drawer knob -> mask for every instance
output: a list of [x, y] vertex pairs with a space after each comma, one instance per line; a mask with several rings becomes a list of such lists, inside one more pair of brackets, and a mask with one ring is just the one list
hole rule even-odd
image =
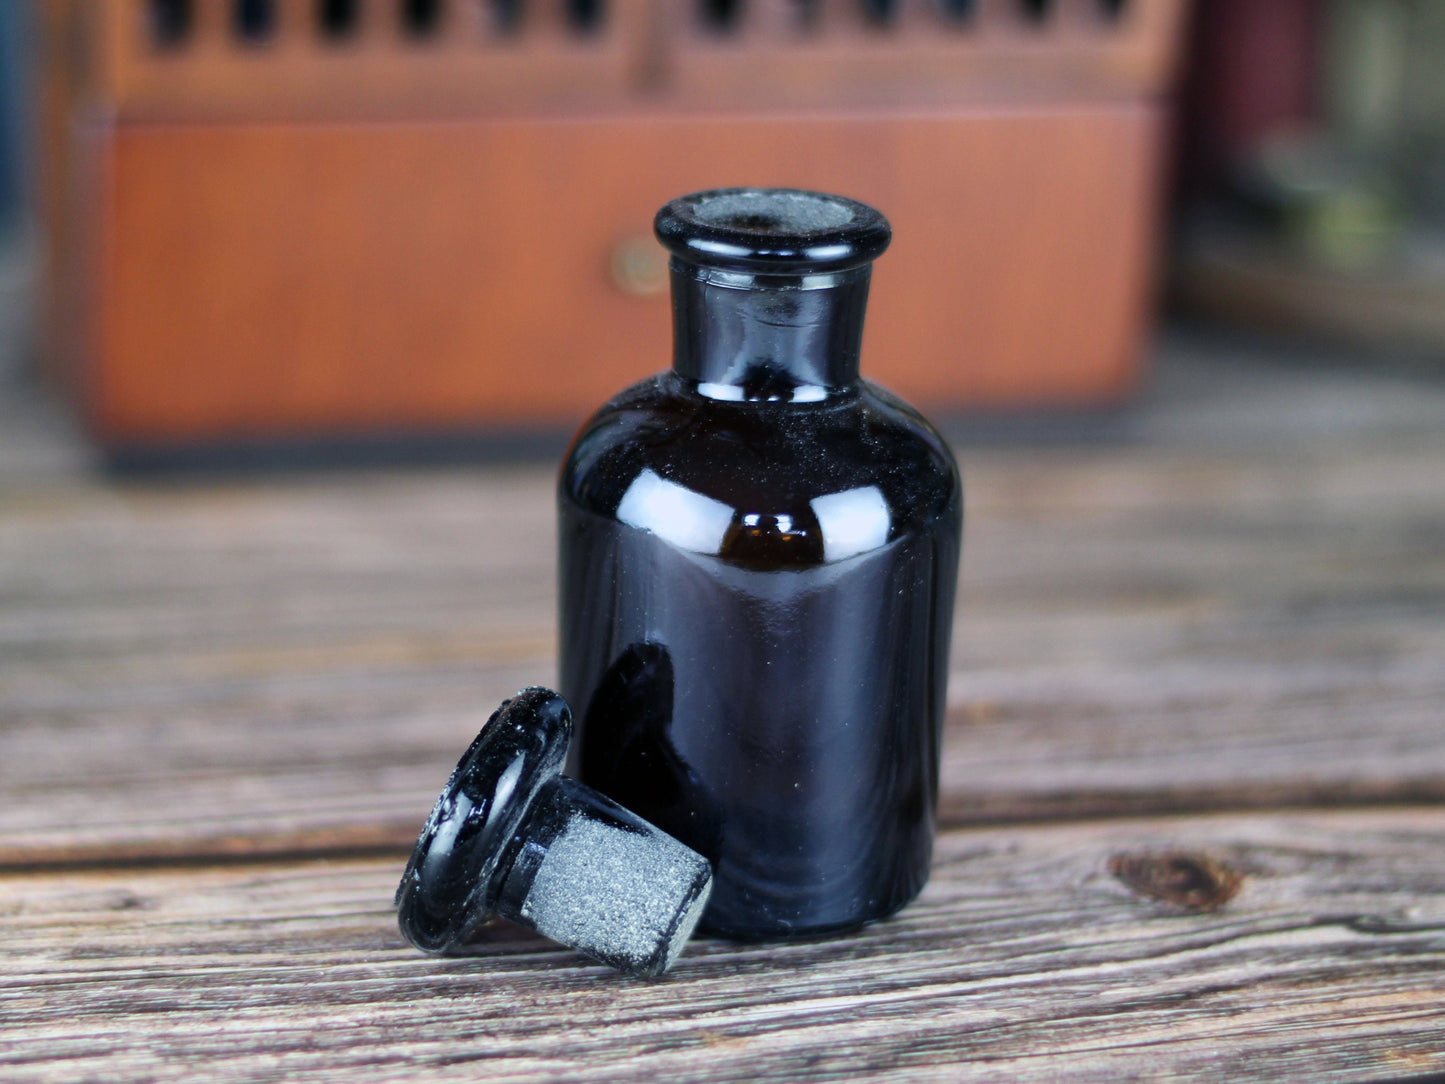
[[617, 288], [627, 294], [639, 297], [650, 297], [664, 293], [668, 284], [668, 257], [666, 252], [649, 234], [632, 234], [613, 245], [609, 263], [611, 279]]

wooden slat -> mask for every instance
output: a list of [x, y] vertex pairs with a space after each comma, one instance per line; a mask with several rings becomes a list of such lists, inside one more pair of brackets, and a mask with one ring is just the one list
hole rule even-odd
[[[499, 929], [472, 959], [428, 960], [401, 943], [388, 902], [400, 863], [371, 860], [140, 871], [66, 872], [0, 878], [0, 1072], [8, 1080], [581, 1080], [1076, 1080], [1163, 1079], [1356, 1081], [1445, 1070], [1445, 813], [1439, 809], [1136, 821], [946, 832], [930, 887], [902, 916], [851, 936], [782, 946], [695, 942], [668, 979], [633, 982], [519, 931]], [[1219, 911], [1199, 915], [1136, 895], [1108, 873], [1111, 856], [1163, 848], [1204, 852], [1244, 875], [1239, 895]]]
[[810, 6], [810, 18], [791, 0], [742, 4], [729, 28], [722, 30], [699, 17], [701, 4], [661, 5], [663, 49], [660, 82], [675, 99], [690, 106], [776, 108], [863, 106], [881, 101], [915, 106], [967, 101], [1002, 107], [1049, 100], [1084, 101], [1157, 97], [1167, 90], [1174, 68], [1184, 5], [1176, 0], [1132, 0], [1118, 20], [1107, 18], [1094, 0], [1060, 0], [1035, 18], [1016, 0], [981, 0], [968, 20], [950, 20], [933, 0], [901, 0], [884, 27], [869, 17], [864, 4], [848, 0], [820, 0]]
[[[1176, 56], [1181, 0], [1130, 0], [1119, 19], [1106, 18], [1096, 0], [1065, 0], [1033, 19], [1013, 0], [982, 3], [977, 18], [954, 23], [928, 1], [898, 4], [897, 18], [883, 28], [864, 18], [859, 2], [824, 0], [806, 31], [791, 0], [748, 3], [728, 29], [706, 26], [698, 4], [610, 0], [589, 32], [568, 17], [566, 0], [527, 0], [515, 33], [500, 33], [486, 3], [446, 3], [435, 31], [419, 39], [404, 32], [399, 0], [370, 0], [359, 5], [359, 23], [345, 38], [328, 39], [316, 21], [314, 0], [278, 0], [275, 32], [247, 41], [235, 31], [232, 0], [193, 0], [194, 31], [165, 45], [152, 37], [146, 0], [111, 0], [83, 8], [97, 25], [76, 36], [104, 106], [124, 119], [202, 121], [402, 118], [595, 111], [642, 99], [649, 107], [797, 109], [801, 107], [1063, 100], [1158, 96], [1168, 85]], [[74, 0], [48, 0], [56, 18], [70, 15]]]
[[[562, 17], [563, 3], [528, 4], [531, 16], [516, 35], [497, 36], [481, 4], [442, 4], [444, 17], [430, 34], [418, 39], [403, 31], [402, 4], [396, 0], [362, 0], [351, 33], [331, 40], [320, 29], [315, 0], [279, 0], [273, 31], [247, 41], [236, 30], [233, 0], [194, 0], [194, 33], [164, 46], [149, 33], [146, 0], [111, 0], [93, 7], [100, 32], [77, 40], [93, 47], [106, 78], [98, 89], [102, 108], [126, 121], [237, 122], [285, 119], [424, 119], [522, 111], [532, 115], [616, 105], [634, 94], [632, 70], [646, 34], [645, 0], [611, 0], [607, 18], [593, 33], [581, 34]], [[1170, 27], [1148, 27], [1155, 37]]]
[[[493, 705], [520, 686], [554, 680], [552, 468], [523, 466], [472, 471], [331, 476], [277, 483], [20, 487], [0, 509], [0, 862], [8, 865], [160, 855], [258, 853], [406, 845], [459, 752]], [[1296, 442], [1288, 452], [1152, 444], [965, 452], [970, 506], [942, 787], [945, 822], [1344, 801], [1445, 800], [1445, 428], [1416, 427], [1380, 439]]]

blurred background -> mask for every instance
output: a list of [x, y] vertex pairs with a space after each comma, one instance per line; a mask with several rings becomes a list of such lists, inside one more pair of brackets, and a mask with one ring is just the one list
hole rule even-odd
[[1445, 326], [1445, 5], [1419, 0], [872, 0], [37, 0], [0, 5], [0, 369], [8, 395], [54, 388], [91, 447], [117, 466], [306, 460], [345, 448], [394, 459], [490, 447], [493, 439], [564, 434], [613, 392], [669, 362], [665, 259], [650, 235], [651, 215], [664, 200], [691, 189], [739, 183], [838, 190], [882, 207], [897, 238], [876, 272], [864, 372], [932, 413], [989, 417], [1090, 414], [1129, 404], [1148, 380], [1151, 336], [1159, 323], [1269, 336], [1281, 357], [1305, 342], [1312, 357], [1440, 372]]

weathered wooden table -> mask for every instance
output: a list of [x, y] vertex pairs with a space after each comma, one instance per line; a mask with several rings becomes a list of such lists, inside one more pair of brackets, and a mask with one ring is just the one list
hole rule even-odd
[[521, 685], [553, 679], [552, 468], [546, 464], [241, 479], [115, 482], [86, 471], [41, 410], [10, 397], [0, 430], [0, 1078], [43, 1080], [700, 1080], [1174, 1078], [1326, 1080], [1403, 1078], [1445, 1069], [1445, 387], [1332, 371], [1254, 368], [1187, 340], [1169, 346], [1150, 398], [1100, 436], [963, 447], [970, 498], [935, 872], [921, 899], [895, 919], [838, 939], [778, 946], [697, 941], [666, 980], [635, 983], [520, 932], [499, 932], [468, 959], [426, 959], [400, 941], [389, 901], [403, 858], [446, 773], [491, 706]]

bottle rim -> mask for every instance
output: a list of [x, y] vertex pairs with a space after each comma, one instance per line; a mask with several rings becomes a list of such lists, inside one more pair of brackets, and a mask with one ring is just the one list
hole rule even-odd
[[654, 225], [657, 237], [673, 255], [691, 264], [775, 275], [809, 274], [842, 271], [868, 264], [881, 255], [891, 241], [891, 228], [882, 214], [871, 206], [846, 197], [799, 189], [737, 187], [695, 192], [670, 201], [658, 212]]

